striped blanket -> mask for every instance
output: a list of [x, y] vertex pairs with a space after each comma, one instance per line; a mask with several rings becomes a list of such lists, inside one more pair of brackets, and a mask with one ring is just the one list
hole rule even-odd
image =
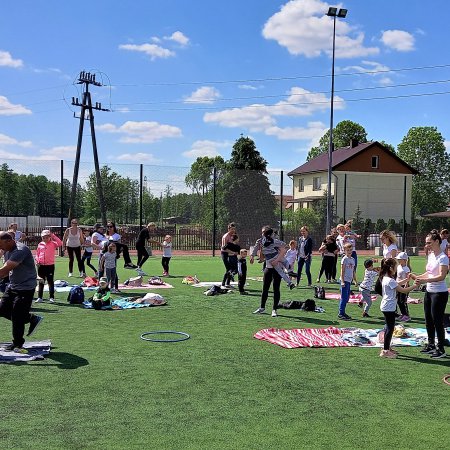
[[[350, 295], [349, 299], [349, 303], [358, 303], [363, 300], [362, 299], [362, 294], [358, 293], [359, 294], [354, 294]], [[325, 299], [329, 299], [340, 300], [341, 296], [340, 293], [334, 293], [326, 292], [325, 295]], [[371, 295], [372, 302], [373, 301], [377, 300], [377, 295]]]

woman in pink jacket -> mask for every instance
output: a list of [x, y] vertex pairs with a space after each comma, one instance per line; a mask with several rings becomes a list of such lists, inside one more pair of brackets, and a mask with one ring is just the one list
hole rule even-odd
[[37, 265], [37, 273], [39, 278], [38, 293], [38, 297], [35, 303], [41, 303], [43, 299], [44, 284], [46, 279], [49, 287], [49, 302], [54, 304], [54, 282], [55, 260], [55, 252], [57, 248], [62, 246], [62, 241], [54, 234], [50, 230], [44, 229], [41, 233], [42, 240], [38, 245], [36, 252], [35, 260]]

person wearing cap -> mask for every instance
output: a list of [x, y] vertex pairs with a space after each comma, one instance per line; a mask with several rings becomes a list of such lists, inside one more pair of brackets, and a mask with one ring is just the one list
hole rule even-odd
[[4, 317], [12, 322], [12, 328], [13, 340], [11, 344], [4, 346], [2, 350], [23, 353], [27, 353], [27, 350], [23, 348], [25, 341], [24, 336], [25, 328], [25, 324], [30, 324], [27, 336], [33, 334], [37, 327], [41, 322], [43, 317], [30, 313], [31, 306], [36, 286], [36, 270], [33, 256], [29, 248], [23, 244], [15, 241], [8, 232], [0, 232], [0, 250], [4, 250], [4, 263], [0, 270], [0, 279], [9, 274], [10, 278], [10, 282], [0, 300], [0, 317]]
[[94, 295], [92, 300], [92, 304], [93, 308], [98, 310], [106, 306], [110, 306], [110, 296], [111, 292], [108, 286], [108, 279], [105, 277], [101, 277], [99, 281], [99, 287]]
[[55, 261], [55, 253], [56, 249], [62, 246], [62, 241], [48, 229], [44, 229], [41, 233], [42, 241], [38, 244], [35, 257], [35, 260], [37, 268], [37, 273], [39, 278], [38, 297], [35, 303], [41, 303], [43, 299], [44, 284], [46, 280], [49, 288], [49, 302], [54, 304], [54, 283]]
[[[396, 279], [397, 283], [401, 286], [406, 287], [410, 278], [411, 271], [409, 265], [408, 267], [409, 258], [406, 252], [399, 252], [395, 258], [398, 262], [397, 267], [397, 274]], [[400, 292], [397, 292], [397, 302], [400, 314], [397, 318], [398, 321], [408, 322], [410, 319], [408, 306], [407, 301], [408, 294]]]

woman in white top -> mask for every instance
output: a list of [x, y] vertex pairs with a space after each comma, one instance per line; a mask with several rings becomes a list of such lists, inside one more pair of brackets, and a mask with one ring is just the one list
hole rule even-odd
[[[442, 251], [440, 247], [441, 243], [441, 238], [437, 230], [433, 230], [426, 236], [425, 243], [425, 247], [428, 252], [428, 256], [426, 268], [426, 272], [420, 275], [415, 277], [417, 283], [426, 283], [426, 290], [424, 298], [424, 306], [425, 320], [428, 338], [428, 344], [420, 351], [431, 355], [431, 358], [442, 358], [446, 356], [444, 345], [445, 337], [444, 316], [449, 294], [445, 279], [449, 268], [449, 258]], [[437, 337], [437, 347], [435, 344], [435, 337]]]
[[108, 240], [114, 242], [116, 245], [117, 257], [119, 257], [121, 252], [123, 253], [124, 263], [124, 268], [132, 269], [136, 269], [139, 267], [133, 264], [130, 257], [128, 245], [121, 243], [121, 235], [119, 234], [115, 223], [111, 221], [107, 223], [107, 234]]
[[397, 239], [395, 235], [391, 230], [385, 230], [380, 233], [380, 239], [383, 244], [383, 259], [391, 258], [396, 258], [398, 251], [397, 243]]
[[78, 220], [74, 217], [71, 221], [71, 226], [65, 230], [63, 237], [63, 249], [67, 249], [68, 254], [69, 258], [69, 271], [68, 276], [71, 277], [73, 276], [73, 271], [74, 255], [76, 256], [79, 272], [79, 277], [85, 277], [84, 269], [84, 265], [82, 261], [81, 254], [81, 249], [84, 242], [84, 236], [82, 230], [78, 226]]

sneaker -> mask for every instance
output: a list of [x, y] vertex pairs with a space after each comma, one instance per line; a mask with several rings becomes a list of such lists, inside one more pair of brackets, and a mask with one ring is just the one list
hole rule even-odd
[[320, 283], [320, 279], [318, 278], [316, 281], [316, 283]]
[[446, 354], [444, 348], [441, 348], [437, 347], [436, 350], [429, 356], [433, 359], [445, 358], [446, 356]]
[[363, 307], [363, 301], [359, 301], [358, 303], [358, 307], [361, 308]]
[[43, 301], [43, 299], [41, 298], [37, 298], [35, 301], [35, 303], [42, 303]]
[[398, 351], [397, 351], [392, 348], [390, 348], [389, 351], [391, 351], [391, 352], [396, 354], [397, 356], [399, 354]]
[[111, 292], [113, 294], [117, 294], [121, 293], [121, 291], [117, 289], [111, 289], [110, 293]]
[[68, 277], [73, 277], [73, 275], [70, 271], [68, 274]]
[[136, 270], [138, 275], [141, 276], [147, 276], [147, 272], [146, 274], [142, 269], [137, 268]]
[[338, 319], [343, 320], [352, 320], [352, 318], [348, 315], [344, 313], [345, 314], [340, 314], [338, 315]]
[[289, 283], [288, 286], [290, 290], [294, 289], [296, 286], [296, 284], [294, 283]]
[[364, 317], [369, 318], [370, 316], [368, 313], [364, 312], [363, 311], [362, 317]]
[[309, 284], [305, 287], [311, 288], [314, 286], [311, 284]]
[[55, 302], [54, 298], [49, 298], [49, 303], [55, 303]]
[[430, 354], [434, 353], [436, 349], [435, 345], [430, 344], [426, 344], [420, 351], [420, 353], [426, 354]]
[[28, 350], [22, 347], [15, 347], [13, 350], [13, 352], [21, 354], [27, 354], [29, 353]]
[[14, 351], [15, 345], [11, 343], [9, 344], [7, 344], [1, 347], [2, 352], [3, 351], [10, 352]]
[[240, 291], [240, 293], [239, 291], [240, 295], [247, 295], [249, 294], [245, 291]]
[[27, 335], [27, 336], [31, 336], [36, 330], [36, 329], [43, 319], [43, 317], [38, 315], [33, 315], [31, 320], [30, 323], [29, 329]]
[[131, 263], [127, 263], [129, 264], [126, 264], [125, 263], [124, 268], [129, 269], [137, 269], [138, 267], [138, 266]]
[[396, 320], [400, 321], [405, 322], [406, 322], [410, 321], [410, 316], [406, 315], [404, 315], [402, 316]]
[[379, 357], [393, 359], [397, 358], [397, 354], [394, 352], [390, 350], [382, 350], [380, 353]]
[[254, 314], [264, 314], [265, 310], [265, 308], [259, 308], [252, 313]]
[[87, 275], [83, 272], [80, 272], [79, 277], [81, 278], [85, 278], [86, 276]]
[[272, 310], [271, 316], [273, 317], [277, 317], [277, 311], [276, 310]]

